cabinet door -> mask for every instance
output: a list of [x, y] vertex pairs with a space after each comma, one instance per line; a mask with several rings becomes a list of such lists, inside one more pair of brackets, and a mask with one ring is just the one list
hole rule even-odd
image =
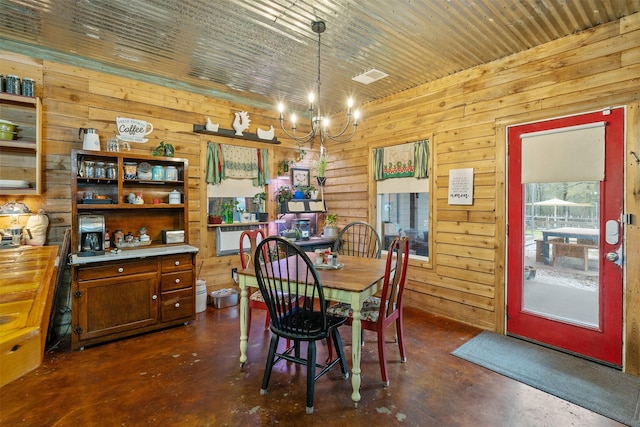
[[76, 306], [79, 311], [79, 325], [73, 325], [82, 327], [78, 337], [80, 341], [137, 329], [156, 324], [158, 319], [157, 276], [154, 272], [78, 282], [79, 294]]

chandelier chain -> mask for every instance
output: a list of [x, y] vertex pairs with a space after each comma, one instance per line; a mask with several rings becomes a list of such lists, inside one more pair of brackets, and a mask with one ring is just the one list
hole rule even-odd
[[[326, 25], [324, 21], [313, 21], [311, 27], [318, 36], [317, 63], [318, 61], [315, 94], [311, 93], [309, 99], [310, 131], [305, 135], [296, 135], [296, 120], [295, 115], [291, 115], [291, 132], [287, 131], [284, 125], [284, 107], [281, 103], [279, 106], [279, 120], [281, 128], [286, 135], [300, 145], [309, 143], [312, 148], [317, 136], [323, 149], [327, 138], [337, 142], [346, 142], [352, 139], [357, 129], [359, 112], [352, 113], [352, 99], [350, 98], [347, 105], [347, 116], [345, 126], [338, 133], [331, 135], [328, 130], [328, 117], [322, 117], [321, 100], [321, 33], [325, 31]], [[352, 123], [353, 129], [349, 134], [344, 136]], [[352, 114], [353, 116], [353, 125], [352, 122]]]

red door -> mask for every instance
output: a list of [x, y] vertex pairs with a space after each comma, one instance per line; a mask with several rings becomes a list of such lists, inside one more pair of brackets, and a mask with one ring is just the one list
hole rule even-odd
[[[623, 196], [624, 108], [615, 109], [515, 126], [508, 128], [508, 224], [507, 333], [616, 366], [622, 366], [622, 317], [623, 295], [622, 230]], [[581, 150], [582, 137], [566, 130], [586, 128], [598, 126], [604, 134], [604, 144], [593, 144], [605, 153], [600, 156], [601, 177], [580, 178], [585, 171], [590, 172], [598, 162], [585, 160], [587, 150]], [[539, 138], [529, 137], [550, 134], [557, 139], [550, 145]], [[551, 165], [545, 170], [545, 155]], [[566, 158], [564, 165], [556, 159]]]

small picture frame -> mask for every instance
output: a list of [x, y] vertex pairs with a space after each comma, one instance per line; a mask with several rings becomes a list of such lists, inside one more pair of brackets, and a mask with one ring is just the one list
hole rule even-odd
[[310, 186], [310, 173], [309, 169], [303, 168], [291, 168], [291, 183], [293, 187], [300, 185], [305, 186]]

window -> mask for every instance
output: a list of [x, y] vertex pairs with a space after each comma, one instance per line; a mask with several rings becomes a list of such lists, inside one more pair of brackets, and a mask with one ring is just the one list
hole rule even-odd
[[429, 192], [389, 193], [378, 194], [379, 219], [378, 224], [378, 229], [384, 249], [388, 247], [393, 238], [406, 235], [410, 240], [410, 255], [415, 255], [421, 257], [428, 257], [429, 253], [428, 239], [429, 231]]
[[429, 153], [429, 140], [423, 140], [374, 150], [374, 176], [376, 184], [377, 202], [377, 216], [376, 227], [381, 237], [383, 248], [387, 248], [394, 238], [400, 236], [407, 236], [410, 240], [410, 257], [428, 260], [429, 254], [430, 190], [430, 181], [428, 173]]

